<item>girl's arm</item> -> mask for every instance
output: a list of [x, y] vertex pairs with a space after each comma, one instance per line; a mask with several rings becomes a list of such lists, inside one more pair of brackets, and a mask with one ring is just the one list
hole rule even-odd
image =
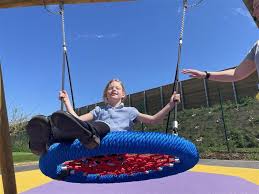
[[163, 121], [163, 120], [165, 117], [175, 105], [175, 103], [179, 103], [180, 101], [180, 95], [175, 92], [172, 96], [169, 103], [161, 110], [159, 112], [154, 115], [149, 115], [141, 113], [138, 114], [137, 120], [143, 123], [148, 124], [158, 124]]
[[75, 117], [83, 121], [89, 121], [93, 120], [93, 116], [92, 113], [87, 113], [83, 115], [79, 116], [77, 115], [72, 106], [68, 95], [66, 91], [64, 90], [59, 92], [59, 99], [63, 101], [65, 105], [67, 112], [68, 112], [74, 116]]

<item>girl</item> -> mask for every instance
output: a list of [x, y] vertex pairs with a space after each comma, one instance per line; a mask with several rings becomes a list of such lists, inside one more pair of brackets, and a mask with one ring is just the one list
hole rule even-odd
[[[180, 95], [175, 93], [172, 96], [168, 104], [164, 108], [154, 115], [149, 115], [141, 113], [134, 107], [125, 107], [123, 103], [126, 97], [125, 89], [123, 83], [117, 79], [113, 79], [107, 83], [103, 93], [103, 99], [106, 105], [103, 107], [96, 106], [93, 110], [86, 114], [79, 116], [76, 113], [73, 109], [66, 91], [59, 91], [59, 99], [63, 101], [68, 112], [59, 111], [54, 113], [48, 118], [41, 116], [37, 116], [31, 120], [28, 124], [27, 130], [30, 137], [30, 147], [32, 151], [41, 154], [46, 151], [46, 145], [49, 141], [49, 136], [53, 136], [54, 140], [59, 142], [65, 140], [78, 138], [88, 149], [94, 149], [100, 144], [100, 140], [110, 131], [123, 131], [132, 130], [136, 120], [148, 124], [156, 124], [161, 122], [167, 114], [173, 108], [175, 104], [180, 102]], [[38, 138], [35, 142], [35, 135], [31, 132], [39, 129], [35, 125], [35, 123], [42, 124], [38, 127], [44, 132], [45, 137]], [[40, 139], [42, 146], [34, 146], [33, 142], [39, 143]]]

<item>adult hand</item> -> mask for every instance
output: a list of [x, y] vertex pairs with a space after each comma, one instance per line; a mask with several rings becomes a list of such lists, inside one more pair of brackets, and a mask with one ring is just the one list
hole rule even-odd
[[200, 78], [198, 79], [205, 78], [206, 77], [206, 73], [203, 71], [201, 71], [193, 69], [184, 69], [181, 71], [183, 74], [187, 74], [190, 76], [188, 77], [196, 78]]

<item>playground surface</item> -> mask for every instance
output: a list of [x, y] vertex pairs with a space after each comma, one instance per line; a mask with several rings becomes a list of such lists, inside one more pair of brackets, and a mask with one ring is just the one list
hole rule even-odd
[[[255, 161], [241, 161], [207, 160], [201, 160], [198, 165], [186, 172], [176, 175], [158, 179], [147, 180], [145, 181], [124, 183], [102, 184], [80, 184], [57, 181], [51, 179], [43, 175], [37, 167], [37, 164], [15, 166], [17, 187], [18, 193], [27, 194], [41, 194], [45, 193], [58, 194], [71, 194], [75, 193], [96, 194], [170, 194], [190, 194], [188, 193], [197, 194], [259, 194], [259, 162]], [[2, 184], [0, 188], [0, 193], [3, 193]]]

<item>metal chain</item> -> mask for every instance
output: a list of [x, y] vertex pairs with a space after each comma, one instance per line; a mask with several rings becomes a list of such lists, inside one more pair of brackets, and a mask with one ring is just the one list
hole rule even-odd
[[187, 8], [189, 8], [187, 4], [187, 2], [186, 0], [183, 1], [186, 1], [186, 3], [184, 3], [183, 10], [182, 18], [181, 23], [180, 36], [179, 41], [180, 39], [180, 44], [182, 44], [183, 34], [184, 30], [185, 18]]
[[62, 2], [60, 5], [60, 11], [59, 12], [61, 16], [62, 24], [62, 31], [63, 43], [62, 47], [63, 46], [65, 51], [67, 51], [66, 45], [66, 41], [65, 36], [66, 38], [65, 34], [66, 36], [65, 31], [65, 24], [64, 9], [64, 5]]

